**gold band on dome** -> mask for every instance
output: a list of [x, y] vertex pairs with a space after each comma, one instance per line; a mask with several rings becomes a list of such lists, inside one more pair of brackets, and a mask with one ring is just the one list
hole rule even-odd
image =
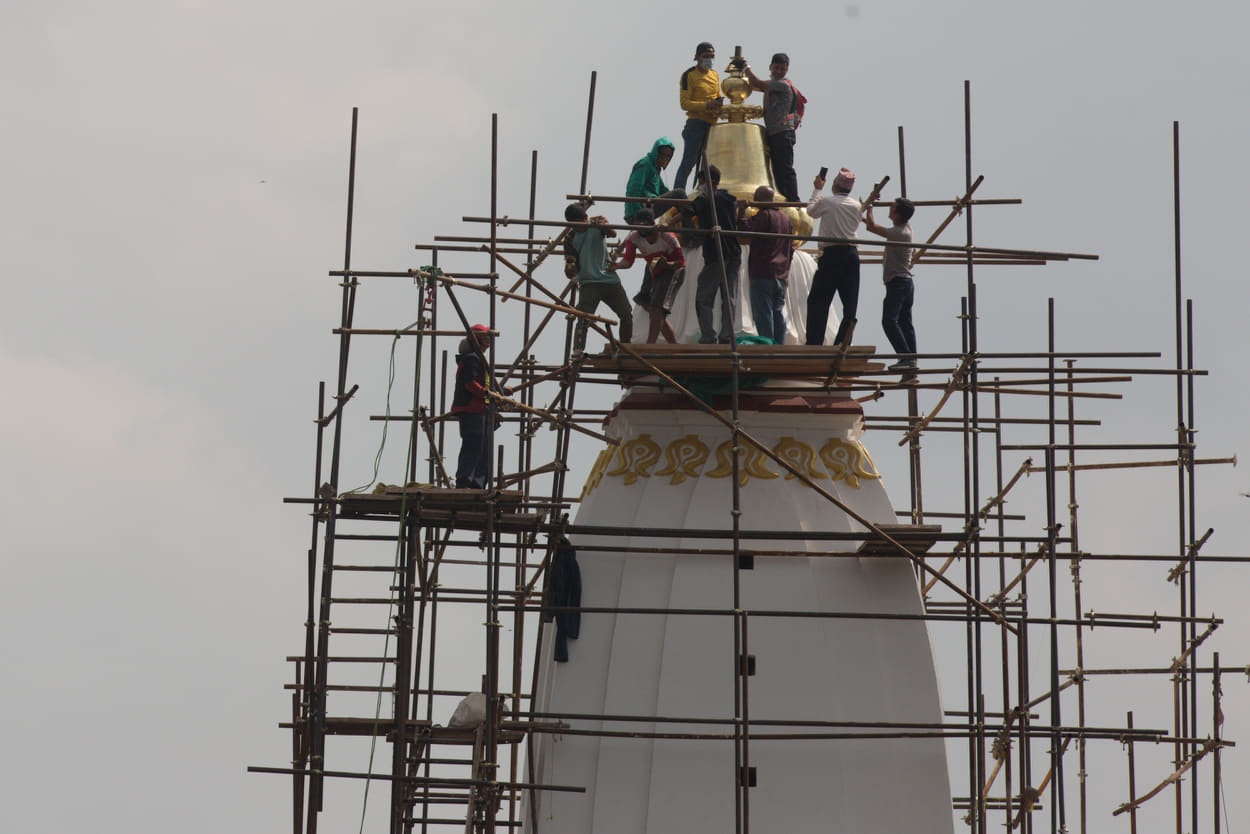
[[[745, 487], [752, 476], [762, 480], [775, 479], [778, 475], [770, 471], [767, 466], [769, 459], [756, 446], [743, 446], [740, 451], [738, 477], [739, 485]], [[706, 473], [709, 477], [718, 478], [730, 477], [733, 473], [732, 440], [721, 443], [716, 450], [717, 466], [714, 470]]]
[[709, 447], [700, 440], [697, 435], [690, 434], [669, 444], [665, 450], [666, 466], [656, 472], [657, 476], [671, 476], [670, 484], [679, 484], [688, 478], [697, 478], [710, 453]]
[[844, 480], [852, 489], [860, 489], [860, 479], [874, 480], [881, 478], [867, 451], [859, 442], [853, 444], [841, 438], [831, 438], [820, 450], [820, 458], [829, 471], [834, 482]]
[[621, 444], [617, 452], [618, 464], [616, 468], [607, 472], [607, 476], [623, 476], [626, 485], [631, 485], [641, 478], [650, 477], [650, 468], [658, 461], [661, 449], [649, 434], [645, 434]]
[[[670, 442], [663, 448], [645, 432], [613, 449], [604, 449], [595, 461], [581, 495], [583, 500], [607, 477], [621, 477], [627, 487], [652, 476], [652, 471], [663, 454], [664, 465], [653, 473], [658, 477], [667, 477], [672, 486], [700, 477], [725, 478], [732, 476], [732, 439], [718, 444], [715, 454], [716, 465], [706, 472], [702, 472], [711, 454], [709, 446], [696, 435], [690, 434]], [[858, 442], [839, 437], [829, 437], [817, 452], [810, 444], [784, 435], [772, 449], [773, 453], [814, 480], [829, 478], [834, 482], [842, 481], [852, 489], [860, 489], [862, 481], [880, 479], [879, 474], [867, 450]], [[787, 480], [796, 479], [795, 475], [787, 470], [773, 471], [774, 462], [760, 450], [752, 446], [744, 446], [739, 453], [739, 485], [745, 487], [753, 477], [758, 480], [772, 480], [784, 475]]]

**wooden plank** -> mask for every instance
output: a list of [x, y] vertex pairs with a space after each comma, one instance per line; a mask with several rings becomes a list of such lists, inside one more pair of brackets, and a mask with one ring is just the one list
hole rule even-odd
[[[924, 553], [932, 548], [942, 530], [941, 525], [892, 525], [880, 524], [879, 528], [917, 555]], [[900, 555], [895, 547], [884, 540], [872, 539], [863, 542], [858, 550], [860, 555], [871, 556], [887, 556]]]

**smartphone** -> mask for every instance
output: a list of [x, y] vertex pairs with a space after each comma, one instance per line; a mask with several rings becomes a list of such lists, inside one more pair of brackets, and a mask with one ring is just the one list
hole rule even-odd
[[821, 167], [820, 171], [818, 176], [822, 179], [826, 179], [828, 172], [828, 167]]

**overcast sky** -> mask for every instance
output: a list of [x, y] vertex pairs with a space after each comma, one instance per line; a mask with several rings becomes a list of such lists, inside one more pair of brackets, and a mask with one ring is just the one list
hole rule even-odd
[[[531, 150], [539, 150], [538, 216], [555, 219], [578, 182], [589, 75], [599, 71], [589, 189], [619, 194], [632, 164], [661, 134], [680, 141], [677, 78], [703, 38], [726, 56], [740, 43], [759, 72], [778, 49], [791, 54], [791, 77], [810, 100], [795, 155], [803, 188], [821, 165], [853, 167], [865, 182], [897, 173], [897, 127], [906, 128], [909, 195], [948, 200], [963, 192], [963, 81], [972, 83], [973, 173], [986, 175], [981, 196], [1024, 198], [1023, 206], [977, 210], [980, 243], [1100, 254], [1099, 262], [984, 272], [979, 278], [984, 350], [1045, 349], [1047, 297], [1055, 297], [1061, 345], [1068, 349], [1158, 351], [1173, 361], [1172, 120], [1181, 122], [1184, 285], [1195, 311], [1197, 363], [1212, 373], [1197, 382], [1200, 457], [1245, 453], [1245, 314], [1250, 297], [1237, 247], [1244, 242], [1250, 13], [1245, 3], [900, 1], [817, 5], [480, 3], [166, 1], [8, 3], [0, 14], [0, 80], [7, 126], [0, 169], [0, 245], [7, 273], [0, 313], [0, 507], [0, 655], [7, 736], [0, 748], [0, 830], [52, 834], [87, 827], [100, 831], [275, 832], [289, 824], [287, 780], [244, 773], [247, 764], [283, 765], [289, 760], [287, 655], [300, 652], [307, 517], [280, 499], [310, 490], [317, 381], [333, 378], [339, 294], [327, 271], [342, 266], [350, 108], [361, 107], [354, 266], [402, 270], [429, 262], [411, 246], [441, 233], [479, 233], [459, 217], [489, 213], [490, 114], [500, 114], [501, 214], [525, 215]], [[1174, 474], [1100, 490], [1083, 509], [1085, 547], [1175, 552]], [[1206, 467], [1199, 477], [1199, 529], [1216, 528], [1204, 553], [1243, 553], [1250, 482], [1231, 467]], [[962, 270], [937, 267], [918, 274], [917, 325], [922, 351], [957, 351]], [[1163, 443], [1175, 436], [1171, 382], [1148, 385], [1095, 411], [1124, 437]], [[1244, 573], [1226, 572], [1198, 605], [1231, 618], [1209, 647], [1244, 665]], [[415, 319], [415, 290], [399, 282], [362, 293], [359, 326], [395, 327]], [[349, 445], [344, 481], [367, 480], [376, 436]], [[1230, 720], [1250, 727], [1245, 679], [1225, 685]], [[1125, 589], [1127, 607], [1169, 605], [1167, 587]], [[384, 381], [385, 346], [358, 353], [364, 378]], [[1228, 798], [1233, 831], [1250, 823], [1236, 790]], [[384, 392], [366, 385], [360, 409], [381, 413]], [[865, 268], [866, 310], [879, 302], [872, 268]], [[907, 472], [886, 473], [901, 504]], [[917, 215], [918, 233], [941, 218]]]

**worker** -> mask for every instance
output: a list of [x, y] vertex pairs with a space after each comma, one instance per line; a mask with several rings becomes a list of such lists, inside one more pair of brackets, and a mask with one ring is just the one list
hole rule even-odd
[[763, 101], [765, 134], [774, 181], [787, 201], [799, 202], [797, 179], [794, 167], [794, 152], [797, 128], [802, 116], [801, 102], [806, 102], [793, 83], [786, 78], [790, 62], [787, 53], [775, 53], [769, 65], [769, 78], [765, 80], [755, 75], [749, 64], [742, 59], [741, 69], [752, 88], [764, 93]]
[[[758, 335], [784, 345], [786, 338], [785, 300], [794, 248], [792, 237], [754, 237], [749, 239], [748, 273], [752, 314]], [[789, 217], [779, 208], [767, 205], [759, 206], [755, 216], [744, 218], [748, 204], [741, 201], [738, 205], [738, 229], [744, 231], [788, 235], [793, 235], [793, 225]], [[767, 185], [761, 185], [753, 192], [754, 203], [772, 203], [775, 199], [775, 191]]]
[[[566, 240], [566, 276], [577, 282], [579, 295], [576, 307], [580, 312], [593, 314], [601, 302], [606, 303], [619, 319], [619, 342], [629, 343], [632, 339], [632, 305], [612, 265], [608, 262], [605, 238], [617, 236], [615, 230], [607, 228], [607, 217], [597, 216], [588, 219], [585, 205], [574, 203], [565, 208], [565, 220], [574, 224]], [[573, 349], [573, 358], [578, 359], [584, 354], [588, 324], [585, 319], [579, 319], [575, 329]]]
[[484, 489], [488, 486], [493, 448], [493, 433], [497, 408], [490, 401], [490, 384], [484, 352], [489, 348], [492, 335], [490, 328], [481, 324], [471, 326], [470, 334], [461, 340], [456, 360], [457, 367], [451, 412], [458, 418], [461, 446], [457, 465], [455, 487], [463, 489]]
[[[882, 327], [899, 359], [888, 369], [903, 371], [905, 377], [912, 377], [916, 368], [916, 338], [912, 320], [912, 309], [914, 298], [914, 285], [910, 261], [912, 248], [908, 245], [886, 246], [883, 258], [883, 280], [885, 284], [882, 318]], [[895, 243], [910, 244], [913, 238], [909, 222], [915, 211], [914, 203], [900, 196], [890, 205], [889, 218], [894, 225], [887, 228], [874, 222], [872, 206], [868, 206], [864, 222], [867, 230]]]
[[694, 65], [682, 73], [679, 84], [679, 99], [681, 108], [686, 112], [687, 120], [682, 132], [683, 144], [683, 155], [675, 176], [674, 189], [685, 189], [688, 176], [695, 168], [704, 149], [712, 125], [716, 124], [723, 104], [718, 73], [714, 70], [715, 50], [710, 42], [700, 42], [696, 48]]
[[[696, 217], [702, 229], [710, 230], [718, 226], [724, 231], [720, 234], [706, 233], [701, 236], [704, 263], [697, 279], [695, 301], [696, 314], [700, 330], [699, 344], [730, 344], [735, 338], [734, 317], [734, 304], [741, 261], [741, 249], [736, 234], [736, 198], [726, 190], [719, 188], [720, 170], [714, 164], [707, 169], [713, 191], [708, 195], [706, 188], [695, 197], [690, 205], [682, 209], [683, 215]], [[715, 331], [713, 311], [717, 293], [721, 293], [721, 325], [719, 337]], [[722, 284], [722, 263], [726, 282]]]
[[835, 294], [842, 297], [843, 313], [835, 339], [834, 347], [848, 349], [857, 311], [860, 277], [860, 262], [856, 243], [861, 209], [860, 203], [849, 195], [855, 181], [855, 173], [842, 167], [833, 181], [833, 195], [826, 197], [822, 193], [826, 177], [819, 175], [814, 180], [814, 192], [807, 205], [807, 212], [811, 217], [820, 219], [818, 238], [839, 238], [849, 242], [837, 243], [819, 241], [820, 254], [807, 302], [806, 345], [823, 345], [829, 311]]
[[650, 320], [647, 343], [653, 345], [661, 334], [669, 344], [676, 343], [676, 333], [667, 319], [671, 312], [674, 299], [684, 280], [686, 263], [682, 247], [675, 234], [656, 228], [652, 209], [642, 208], [635, 214], [631, 224], [652, 227], [647, 231], [633, 231], [625, 238], [620, 255], [613, 265], [613, 270], [628, 269], [633, 265], [637, 255], [642, 255], [648, 266], [641, 292], [633, 298], [648, 311]]
[[[625, 193], [625, 197], [659, 197], [668, 191], [662, 180], [661, 173], [669, 164], [676, 150], [673, 142], [666, 137], [661, 137], [654, 142], [650, 151], [635, 163], [628, 180]], [[626, 201], [624, 211], [625, 222], [630, 225], [639, 225], [634, 218], [638, 211], [646, 207], [641, 203]]]

